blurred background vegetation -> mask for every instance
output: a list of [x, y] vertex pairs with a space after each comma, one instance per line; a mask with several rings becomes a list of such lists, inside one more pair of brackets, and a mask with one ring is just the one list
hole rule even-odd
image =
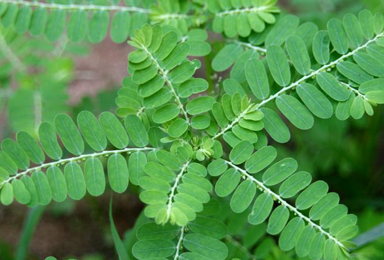
[[[57, 113], [66, 112], [75, 117], [82, 110], [88, 110], [98, 114], [102, 111], [115, 111], [115, 97], [121, 81], [127, 74], [127, 55], [130, 50], [127, 44], [115, 45], [108, 38], [101, 44], [93, 45], [69, 43], [64, 36], [55, 45], [43, 39], [20, 36], [11, 31], [0, 28], [0, 138], [13, 137], [16, 131], [25, 130], [34, 133], [41, 121], [51, 121]], [[381, 107], [377, 107], [374, 117], [365, 117], [359, 120], [349, 120], [341, 122], [334, 118], [327, 120], [318, 119], [313, 129], [306, 131], [291, 128], [293, 138], [288, 145], [278, 146], [280, 157], [292, 156], [299, 162], [302, 170], [306, 170], [315, 174], [314, 179], [324, 179], [329, 185], [331, 190], [339, 193], [343, 203], [347, 205], [351, 211], [359, 217], [359, 225], [362, 233], [384, 221], [384, 114]], [[42, 259], [51, 254], [62, 260], [72, 256], [82, 260], [107, 260], [116, 258], [112, 241], [108, 216], [109, 194], [99, 198], [87, 197], [82, 201], [75, 203], [69, 199], [63, 203], [31, 209], [15, 204], [6, 208], [0, 205], [0, 260]], [[340, 17], [348, 12], [357, 13], [365, 7], [373, 12], [384, 12], [384, 0], [280, 0], [279, 3], [283, 10], [298, 15], [302, 21], [313, 21], [322, 29], [331, 17]], [[270, 245], [266, 252], [255, 252], [259, 259], [296, 259], [289, 254], [281, 252], [275, 245], [275, 239], [266, 237], [262, 227], [246, 227], [243, 215], [222, 216], [229, 228], [227, 240], [233, 254], [244, 259], [252, 259], [243, 250], [242, 245], [261, 243]], [[142, 217], [138, 217], [144, 205], [137, 199], [135, 187], [131, 187], [129, 191], [114, 198], [114, 216], [116, 225], [128, 248], [132, 244], [135, 221], [147, 221]], [[355, 259], [384, 259], [384, 238], [355, 251]], [[240, 234], [246, 234], [243, 241], [233, 240]], [[10, 58], [9, 47], [16, 56]], [[209, 56], [205, 61], [210, 63]]]

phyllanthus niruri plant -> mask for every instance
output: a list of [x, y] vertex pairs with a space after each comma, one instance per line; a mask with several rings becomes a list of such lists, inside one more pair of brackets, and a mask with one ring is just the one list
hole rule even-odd
[[[33, 36], [44, 32], [49, 40], [56, 40], [63, 32], [66, 13], [71, 13], [67, 33], [70, 40], [79, 41], [87, 35], [92, 43], [104, 39], [108, 26], [110, 11], [115, 11], [111, 27], [111, 38], [120, 43], [130, 35], [128, 42], [134, 49], [128, 56], [128, 77], [124, 79], [116, 101], [117, 113], [105, 112], [98, 116], [83, 110], [74, 122], [66, 113], [57, 115], [53, 124], [44, 121], [40, 126], [36, 137], [24, 131], [17, 133], [16, 140], [6, 139], [2, 141], [0, 155], [0, 174], [1, 202], [7, 206], [15, 200], [30, 207], [63, 201], [68, 197], [78, 201], [88, 193], [93, 196], [103, 195], [107, 186], [116, 193], [124, 193], [129, 185], [140, 186], [140, 200], [147, 205], [143, 213], [153, 221], [141, 225], [135, 229], [137, 240], [129, 254], [138, 259], [202, 259], [223, 260], [238, 256], [229, 251], [227, 244], [232, 243], [250, 255], [253, 248], [267, 247], [264, 243], [243, 245], [228, 234], [223, 219], [228, 215], [243, 214], [248, 223], [277, 238], [279, 249], [294, 252], [296, 256], [312, 259], [350, 259], [349, 251], [354, 245], [350, 240], [358, 233], [357, 220], [324, 181], [313, 180], [310, 173], [301, 170], [294, 158], [279, 158], [272, 142], [285, 143], [290, 140], [290, 131], [277, 110], [295, 127], [307, 131], [314, 125], [315, 117], [327, 119], [335, 115], [338, 119], [361, 118], [364, 114], [373, 115], [373, 107], [384, 102], [384, 17], [365, 10], [358, 15], [348, 14], [341, 20], [331, 18], [325, 31], [310, 22], [300, 24], [299, 19], [292, 15], [275, 16], [278, 11], [274, 0], [258, 0], [162, 1], [145, 10], [155, 1], [143, 1], [142, 7], [136, 7], [139, 1], [125, 1], [134, 7], [91, 5], [69, 5], [20, 1], [16, 2], [0, 0], [3, 26], [14, 26], [18, 32], [30, 31]], [[224, 45], [209, 65], [216, 72], [231, 70], [221, 86], [215, 79], [216, 74], [207, 74], [205, 79], [195, 75], [202, 65], [200, 60], [191, 57], [206, 57], [211, 51], [206, 30], [212, 28], [215, 33], [223, 33]], [[122, 252], [120, 244], [119, 259], [128, 259], [126, 252]], [[59, 31], [51, 28], [53, 21], [60, 22]], [[221, 215], [218, 204], [222, 206], [228, 213]], [[88, 25], [88, 12], [93, 13]]]

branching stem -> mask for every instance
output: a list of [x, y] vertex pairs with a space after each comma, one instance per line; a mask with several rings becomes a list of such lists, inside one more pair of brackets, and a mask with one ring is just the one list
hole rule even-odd
[[7, 179], [0, 183], [0, 187], [4, 185], [4, 184], [12, 181], [13, 180], [33, 172], [52, 166], [58, 166], [66, 164], [66, 163], [80, 161], [84, 160], [88, 158], [94, 157], [109, 156], [107, 155], [122, 153], [127, 152], [144, 151], [148, 151], [155, 150], [155, 148], [148, 147], [144, 147], [142, 148], [126, 148], [119, 150], [110, 150], [89, 154], [84, 154], [79, 156], [62, 159], [53, 162], [47, 163], [42, 164], [38, 166], [30, 168], [22, 172], [20, 172], [13, 176]]
[[169, 87], [173, 96], [174, 96], [175, 100], [183, 115], [188, 124], [189, 124], [189, 118], [187, 113], [179, 97], [176, 92], [175, 88], [172, 83], [168, 76], [169, 71], [163, 69], [157, 60], [152, 54], [145, 46], [141, 44], [140, 47], [145, 51], [159, 71], [161, 76]]
[[174, 260], [175, 260], [179, 259], [180, 253], [180, 251], [184, 237], [185, 228], [183, 225], [180, 229], [180, 235], [176, 248], [176, 252], [174, 258]]
[[264, 183], [258, 180], [246, 171], [240, 168], [229, 161], [225, 161], [227, 164], [238, 171], [250, 180], [255, 183], [260, 190], [266, 193], [267, 193], [280, 203], [282, 205], [286, 207], [290, 210], [296, 215], [305, 221], [320, 232], [333, 241], [339, 246], [343, 248], [345, 248], [345, 246], [328, 232], [326, 231], [320, 226], [315, 223], [309, 218], [307, 217], [297, 209], [282, 198], [280, 196], [264, 185]]
[[[219, 137], [229, 130], [238, 122], [244, 117], [247, 112], [251, 112], [257, 110], [268, 103], [274, 100], [281, 95], [287, 91], [293, 89], [303, 83], [307, 80], [311, 78], [315, 78], [319, 74], [322, 72], [328, 71], [344, 60], [352, 56], [361, 50], [366, 48], [370, 44], [377, 41], [379, 38], [384, 36], [384, 32], [379, 34], [374, 38], [368, 41], [364, 44], [352, 51], [348, 53], [343, 55], [339, 58], [323, 66], [317, 70], [313, 71], [309, 74], [302, 77], [298, 80], [283, 88], [273, 95], [257, 104], [252, 104], [230, 124], [212, 138], [215, 139]], [[352, 91], [356, 93], [357, 90], [349, 88]], [[361, 94], [360, 92], [357, 94]]]
[[188, 166], [190, 162], [191, 161], [187, 161], [182, 167], [182, 168], [179, 173], [176, 177], [175, 181], [171, 189], [171, 192], [168, 199], [166, 217], [167, 221], [170, 219], [172, 207], [174, 196], [175, 198], [175, 193], [181, 179]]
[[146, 13], [150, 13], [150, 11], [151, 10], [142, 8], [134, 7], [120, 6], [114, 5], [110, 6], [94, 5], [82, 5], [72, 4], [68, 5], [52, 3], [48, 3], [38, 2], [36, 1], [30, 2], [22, 0], [17, 1], [11, 0], [0, 0], [0, 3], [16, 4], [20, 5], [50, 9], [71, 10], [76, 10], [99, 11], [124, 11], [133, 12]]

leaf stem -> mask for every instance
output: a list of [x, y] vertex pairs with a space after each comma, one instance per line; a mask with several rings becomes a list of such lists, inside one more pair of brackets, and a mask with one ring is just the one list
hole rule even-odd
[[80, 161], [84, 160], [88, 158], [95, 157], [108, 156], [112, 154], [115, 154], [127, 152], [144, 151], [149, 151], [157, 149], [155, 148], [148, 147], [145, 147], [141, 148], [126, 148], [119, 150], [110, 150], [89, 154], [84, 154], [79, 156], [62, 159], [53, 162], [47, 163], [42, 164], [38, 166], [30, 168], [22, 172], [20, 172], [4, 181], [0, 183], [0, 187], [4, 185], [6, 183], [35, 171], [38, 171], [45, 168], [52, 166], [58, 166], [63, 165], [70, 162]]
[[[0, 34], [0, 50], [13, 66], [15, 69], [21, 72], [25, 72], [27, 69], [27, 68], [21, 61], [13, 52], [11, 48], [7, 45], [6, 41], [1, 31]], [[0, 0], [1, 3], [2, 0]]]
[[17, 1], [11, 0], [0, 0], [0, 3], [14, 4], [27, 6], [45, 8], [49, 9], [72, 10], [76, 10], [99, 11], [126, 11], [131, 12], [148, 13], [152, 12], [148, 9], [140, 8], [136, 7], [132, 7], [112, 5], [113, 6], [93, 5], [94, 4], [88, 5], [84, 5], [70, 4], [68, 5], [52, 3], [32, 2], [30, 2], [22, 0]]
[[182, 168], [177, 176], [173, 185], [171, 189], [171, 192], [168, 199], [166, 217], [167, 217], [166, 221], [168, 221], [170, 219], [172, 207], [174, 196], [175, 198], [175, 192], [183, 175], [187, 168], [190, 162], [191, 161], [187, 161], [182, 167]]
[[176, 92], [175, 88], [172, 83], [169, 79], [167, 75], [168, 75], [169, 71], [165, 70], [162, 68], [157, 60], [152, 54], [144, 45], [140, 44], [140, 47], [145, 51], [159, 71], [161, 76], [165, 81], [169, 87], [173, 96], [174, 96], [176, 102], [187, 122], [189, 125], [189, 118], [187, 113], [179, 97]]
[[174, 260], [175, 260], [179, 259], [181, 246], [184, 238], [184, 234], [185, 228], [183, 225], [180, 230], [180, 235], [176, 248], [176, 252], [174, 258]]
[[258, 7], [246, 8], [223, 11], [215, 14], [217, 15], [215, 16], [221, 16], [232, 15], [244, 13], [249, 13], [253, 12], [256, 13], [261, 12], [267, 10], [267, 9], [272, 6], [260, 6]]
[[[331, 62], [314, 71], [309, 74], [302, 77], [296, 81], [287, 86], [283, 88], [273, 95], [257, 104], [252, 104], [241, 114], [230, 124], [212, 138], [215, 139], [219, 137], [229, 130], [238, 122], [244, 117], [246, 113], [258, 110], [261, 107], [274, 100], [281, 95], [287, 91], [293, 89], [298, 86], [302, 83], [311, 78], [315, 77], [322, 72], [330, 70], [345, 59], [349, 58], [355, 54], [359, 51], [366, 48], [370, 44], [377, 41], [379, 38], [384, 36], [384, 32], [379, 34], [374, 38], [366, 42], [366, 43], [352, 51], [348, 53], [343, 55], [334, 61]], [[352, 91], [356, 93], [357, 90], [349, 88]], [[360, 92], [357, 94], [361, 94]]]
[[332, 240], [339, 246], [345, 249], [346, 249], [344, 245], [338, 240], [320, 226], [315, 223], [309, 218], [307, 217], [292, 205], [288, 204], [289, 203], [280, 197], [280, 196], [264, 185], [264, 183], [258, 180], [251, 175], [246, 171], [242, 169], [230, 162], [225, 160], [226, 164], [227, 164], [233, 168], [240, 172], [250, 180], [255, 183], [260, 190], [266, 193], [267, 193], [275, 199], [282, 205], [286, 207], [290, 210], [296, 215], [305, 221], [310, 225]]

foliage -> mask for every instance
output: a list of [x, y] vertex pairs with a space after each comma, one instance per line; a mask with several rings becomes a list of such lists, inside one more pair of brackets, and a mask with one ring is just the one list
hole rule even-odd
[[[77, 113], [76, 121], [65, 113], [65, 94], [59, 90], [67, 82], [57, 82], [59, 70], [50, 63], [45, 64], [44, 72], [35, 76], [37, 80], [24, 89], [22, 83], [8, 103], [9, 114], [30, 112], [35, 106], [33, 85], [42, 82], [38, 89], [42, 96], [45, 113], [18, 117], [34, 119], [30, 125], [27, 120], [17, 123], [17, 116], [12, 116], [17, 141], [7, 138], [2, 141], [0, 155], [0, 202], [9, 206], [14, 200], [29, 207], [48, 205], [51, 201], [62, 202], [68, 197], [80, 201], [85, 195], [100, 196], [109, 188], [116, 193], [126, 192], [130, 183], [139, 190], [139, 199], [146, 204], [143, 215], [150, 219], [135, 227], [129, 254], [125, 251], [112, 218], [112, 204], [110, 210], [111, 233], [120, 259], [129, 259], [129, 255], [139, 259], [247, 259], [254, 256], [264, 258], [275, 252], [279, 256], [319, 259], [349, 259], [355, 244], [350, 241], [358, 232], [357, 217], [351, 214], [335, 192], [330, 192], [327, 182], [313, 179], [310, 173], [299, 169], [297, 160], [279, 155], [274, 145], [291, 140], [291, 125], [303, 131], [312, 129], [316, 118], [329, 119], [334, 115], [338, 120], [357, 119], [374, 114], [374, 107], [384, 103], [383, 79], [384, 75], [384, 17], [364, 9], [358, 15], [348, 14], [341, 19], [331, 18], [323, 30], [311, 22], [300, 23], [298, 16], [286, 14], [276, 15], [280, 12], [274, 0], [170, 1], [124, 1], [128, 6], [100, 2], [96, 4], [60, 2], [54, 3], [0, 0], [1, 24], [21, 35], [27, 31], [34, 36], [42, 34], [51, 42], [58, 40], [65, 30], [69, 41], [79, 42], [87, 38], [93, 44], [105, 39], [110, 22], [112, 40], [117, 43], [127, 41], [134, 49], [128, 56], [128, 76], [124, 79], [116, 97], [116, 115], [106, 110], [97, 116], [86, 110]], [[210, 57], [211, 45], [207, 42], [209, 29], [225, 38], [208, 67], [219, 74], [232, 68], [221, 87], [214, 74], [199, 79], [196, 72], [202, 67], [202, 62], [192, 57]], [[266, 234], [279, 237], [277, 242]], [[244, 225], [250, 230], [240, 230]]]

